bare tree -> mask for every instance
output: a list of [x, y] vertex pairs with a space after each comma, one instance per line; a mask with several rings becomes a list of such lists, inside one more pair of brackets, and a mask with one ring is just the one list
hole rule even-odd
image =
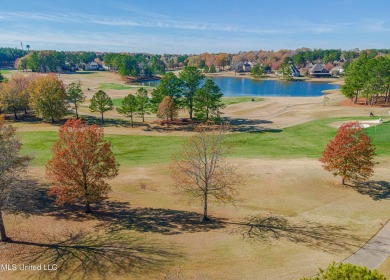
[[209, 198], [213, 198], [217, 201], [222, 202], [232, 202], [237, 194], [235, 187], [239, 185], [241, 181], [241, 177], [236, 173], [236, 169], [225, 160], [230, 148], [223, 144], [226, 133], [226, 126], [222, 125], [215, 129], [205, 126], [198, 127], [196, 135], [191, 137], [178, 155], [174, 157], [170, 166], [172, 179], [173, 178], [178, 186], [186, 192], [200, 198], [203, 203], [203, 222], [209, 221], [208, 214], [208, 204]]
[[2, 115], [0, 115], [0, 233], [1, 241], [4, 242], [10, 240], [7, 236], [3, 219], [2, 212], [7, 202], [10, 192], [16, 185], [21, 174], [24, 174], [30, 158], [29, 156], [20, 156], [19, 152], [21, 148], [21, 143], [15, 134], [15, 129], [10, 125], [4, 125], [4, 119]]

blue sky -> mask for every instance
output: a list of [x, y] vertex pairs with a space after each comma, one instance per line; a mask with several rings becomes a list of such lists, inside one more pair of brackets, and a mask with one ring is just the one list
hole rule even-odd
[[2, 0], [0, 11], [0, 47], [20, 47], [20, 42], [31, 45], [31, 49], [114, 51], [161, 53], [185, 53], [189, 54], [225, 52], [234, 53], [239, 51], [293, 49], [302, 47], [317, 48], [339, 48], [343, 49], [390, 48], [390, 0], [359, 1], [355, 0], [322, 1], [318, 0], [270, 0], [266, 1], [242, 0], [214, 0], [183, 0], [179, 1], [169, 0], [153, 1], [95, 0]]

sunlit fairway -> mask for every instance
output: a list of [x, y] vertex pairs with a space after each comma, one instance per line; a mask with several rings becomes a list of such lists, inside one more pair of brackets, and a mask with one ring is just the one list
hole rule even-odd
[[120, 90], [137, 89], [142, 87], [147, 88], [152, 88], [148, 86], [126, 85], [114, 83], [100, 83], [98, 87], [98, 89], [105, 90], [109, 89], [110, 90]]
[[[337, 129], [329, 125], [337, 121], [346, 121], [351, 118], [331, 118], [328, 119], [313, 121], [280, 130], [275, 130], [252, 133], [232, 133], [228, 135], [226, 141], [232, 148], [232, 157], [247, 158], [319, 158], [328, 141], [334, 137]], [[120, 163], [126, 166], [133, 166], [157, 163], [162, 163], [169, 162], [173, 153], [179, 149], [189, 136], [151, 136], [129, 135], [113, 135], [108, 134], [106, 137], [112, 144], [115, 153]], [[23, 153], [31, 154], [34, 156], [33, 165], [44, 165], [51, 156], [51, 148], [57, 137], [57, 133], [49, 131], [34, 131], [30, 132], [19, 132], [23, 142]], [[390, 147], [388, 143], [390, 132], [390, 122], [386, 122], [376, 127], [371, 127], [366, 130], [372, 138], [376, 149], [377, 156], [390, 156]]]
[[4, 70], [0, 70], [0, 74], [9, 74], [12, 72], [10, 70], [6, 70], [2, 69]]
[[[260, 102], [264, 100], [264, 98], [258, 97], [223, 97], [222, 99], [222, 103], [227, 106], [227, 105], [240, 104], [238, 103], [249, 102]], [[116, 98], [112, 100], [114, 104], [116, 107], [120, 106], [122, 101], [123, 101], [123, 98]], [[127, 86], [122, 85], [118, 85], [117, 88], [110, 88], [113, 89], [117, 89], [119, 90], [124, 89], [128, 89]], [[133, 87], [128, 87], [131, 88], [139, 88], [136, 86], [131, 86]], [[147, 88], [149, 87], [144, 87]]]

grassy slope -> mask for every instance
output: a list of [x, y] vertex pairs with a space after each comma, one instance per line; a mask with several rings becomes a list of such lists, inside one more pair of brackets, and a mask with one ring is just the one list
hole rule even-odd
[[[252, 101], [252, 98], [256, 101], [254, 102], [259, 102], [264, 100], [264, 98], [255, 97], [224, 97], [223, 96], [222, 101], [224, 105], [229, 105]], [[116, 107], [120, 106], [123, 99], [124, 98], [118, 98], [112, 100], [114, 104]]]
[[222, 100], [222, 102], [226, 105], [239, 104], [237, 103], [249, 102], [253, 100], [254, 98], [255, 102], [264, 101], [264, 98], [256, 97], [223, 97]]
[[[328, 119], [310, 122], [284, 129], [283, 131], [279, 132], [247, 133], [236, 133], [228, 135], [227, 141], [233, 148], [233, 157], [243, 157], [252, 158], [259, 157], [282, 158], [296, 158], [300, 157], [315, 158], [319, 158], [328, 141], [333, 138], [336, 132], [335, 128], [329, 126], [329, 124], [342, 118], [333, 119]], [[115, 153], [119, 161], [122, 165], [129, 166], [156, 163], [169, 162], [173, 153], [184, 143], [187, 137], [181, 136], [140, 136], [118, 135], [107, 135], [107, 140], [111, 141]], [[51, 148], [57, 137], [57, 132], [21, 132], [20, 134], [24, 144], [23, 148], [23, 152], [34, 155], [33, 165], [44, 165], [51, 156]], [[390, 136], [390, 121], [377, 127], [376, 132], [374, 128], [369, 128], [368, 133], [373, 139], [374, 143], [377, 148], [377, 155], [382, 156], [390, 156], [390, 148], [388, 143]]]
[[12, 72], [9, 70], [0, 70], [0, 73], [3, 74], [9, 74]]
[[100, 83], [98, 87], [98, 89], [105, 90], [109, 89], [116, 90], [124, 90], [133, 89], [137, 89], [141, 87], [147, 88], [151, 88], [147, 86], [146, 86], [126, 85], [114, 83]]

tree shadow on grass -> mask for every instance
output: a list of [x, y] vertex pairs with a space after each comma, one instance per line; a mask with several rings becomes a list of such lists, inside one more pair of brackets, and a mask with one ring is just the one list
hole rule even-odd
[[375, 200], [379, 200], [390, 199], [390, 182], [384, 181], [374, 181], [370, 180], [372, 181], [360, 182], [355, 182], [353, 186], [351, 187], [354, 189], [358, 192], [362, 194], [370, 196], [371, 198]]
[[347, 250], [351, 251], [361, 244], [364, 240], [348, 232], [347, 227], [327, 225], [305, 221], [297, 223], [290, 222], [286, 218], [279, 216], [267, 215], [265, 216], [256, 216], [248, 218], [245, 222], [230, 223], [235, 226], [233, 232], [240, 234], [246, 239], [257, 241], [268, 241], [272, 239], [285, 239], [294, 243], [303, 244], [311, 248], [329, 252], [331, 253], [340, 252]]
[[43, 183], [31, 178], [24, 178], [17, 183], [11, 191], [7, 202], [5, 208], [6, 211], [13, 214], [18, 214], [27, 216], [32, 215], [38, 215], [46, 213], [49, 211], [54, 211], [56, 207], [54, 204], [55, 200], [47, 195], [49, 185]]
[[34, 278], [49, 279], [111, 279], [113, 275], [122, 275], [139, 274], [145, 272], [156, 272], [176, 258], [182, 257], [177, 251], [177, 249], [151, 240], [146, 240], [130, 236], [125, 232], [120, 232], [108, 234], [89, 234], [82, 231], [73, 233], [65, 232], [59, 235], [47, 237], [48, 242], [13, 241], [9, 243], [17, 247], [21, 253], [17, 256], [14, 262], [35, 265], [40, 264], [55, 265], [56, 270], [50, 271], [38, 271], [38, 275], [34, 274]]
[[123, 202], [108, 200], [92, 204], [91, 207], [93, 212], [89, 214], [85, 213], [85, 205], [80, 203], [57, 206], [53, 197], [48, 197], [47, 193], [48, 187], [34, 180], [30, 179], [24, 181], [24, 185], [19, 188], [14, 189], [10, 196], [7, 211], [10, 213], [23, 215], [27, 216], [32, 215], [42, 215], [51, 216], [58, 219], [77, 221], [83, 221], [94, 220], [98, 222], [98, 228], [108, 230], [106, 231], [133, 230], [141, 232], [153, 232], [168, 235], [178, 234], [186, 232], [204, 232], [225, 227], [224, 219], [214, 219], [209, 223], [202, 223], [200, 214], [194, 212], [168, 209], [158, 208], [132, 208], [128, 202]]
[[214, 219], [209, 223], [202, 223], [200, 214], [193, 212], [159, 208], [131, 208], [129, 202], [123, 202], [107, 200], [94, 205], [93, 209], [93, 213], [89, 214], [84, 213], [84, 206], [76, 204], [56, 209], [48, 214], [58, 219], [71, 219], [77, 221], [81, 221], [93, 219], [100, 223], [95, 227], [111, 232], [126, 230], [133, 230], [141, 232], [152, 232], [167, 235], [174, 235], [189, 232], [203, 232], [226, 227], [222, 219]]
[[[93, 116], [87, 115], [81, 115], [80, 118], [89, 125], [91, 125], [95, 124], [101, 127], [121, 127], [132, 128], [130, 120], [123, 119], [117, 118], [104, 118], [104, 123], [101, 122], [101, 118]], [[133, 122], [134, 127], [138, 127], [140, 126], [145, 127], [148, 125], [147, 124], [140, 122]]]
[[223, 119], [224, 121], [229, 123], [230, 125], [230, 131], [237, 132], [257, 133], [270, 132], [280, 132], [283, 130], [277, 129], [273, 129], [265, 127], [262, 125], [273, 123], [272, 121], [264, 120], [249, 119], [224, 117]]
[[19, 112], [17, 115], [19, 119], [15, 120], [13, 114], [8, 114], [6, 115], [6, 119], [15, 123], [21, 122], [32, 123], [30, 124], [42, 123], [43, 121], [43, 119], [38, 117], [33, 114], [29, 112], [27, 114]]
[[160, 124], [162, 125], [155, 124], [157, 125], [148, 125], [143, 131], [154, 132], [152, 131], [164, 133], [175, 132], [179, 132], [177, 131], [184, 132], [193, 132], [195, 129], [197, 124], [179, 125], [170, 124], [168, 127], [166, 124]]

